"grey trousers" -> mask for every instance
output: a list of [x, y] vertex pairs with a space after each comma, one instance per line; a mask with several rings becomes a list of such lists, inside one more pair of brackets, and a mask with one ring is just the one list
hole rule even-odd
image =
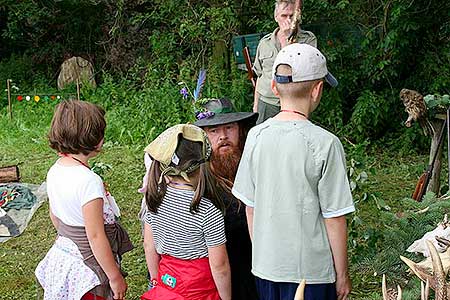
[[269, 118], [274, 116], [278, 114], [280, 111], [280, 106], [269, 104], [259, 99], [258, 102], [258, 108], [257, 110], [259, 115], [256, 123], [257, 125], [263, 122]]

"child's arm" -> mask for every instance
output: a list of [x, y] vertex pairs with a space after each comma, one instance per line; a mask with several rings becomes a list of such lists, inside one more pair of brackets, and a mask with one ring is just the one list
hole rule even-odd
[[98, 198], [83, 205], [82, 210], [85, 223], [86, 233], [93, 253], [99, 264], [108, 277], [110, 285], [114, 295], [114, 299], [124, 299], [127, 288], [127, 285], [113, 256], [112, 250], [104, 229], [103, 210], [103, 199]]
[[221, 300], [231, 300], [231, 274], [229, 262], [225, 244], [217, 246], [208, 248], [209, 262], [214, 281], [218, 290], [219, 294]]
[[160, 257], [156, 251], [154, 244], [154, 242], [152, 230], [151, 225], [144, 222], [144, 247], [145, 257], [149, 273], [150, 273], [151, 279], [156, 278], [158, 271]]
[[246, 207], [246, 212], [248, 228], [251, 241], [253, 241], [253, 207], [247, 206]]
[[348, 295], [351, 290], [351, 282], [349, 278], [348, 269], [347, 244], [347, 228], [345, 215], [340, 217], [328, 218], [325, 219], [325, 224], [327, 232], [328, 237], [330, 244], [334, 262], [336, 273], [336, 288], [338, 300], [346, 300]]

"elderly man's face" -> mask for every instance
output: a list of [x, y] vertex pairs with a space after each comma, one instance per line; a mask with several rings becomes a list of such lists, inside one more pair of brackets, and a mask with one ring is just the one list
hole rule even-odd
[[276, 9], [275, 19], [278, 24], [280, 28], [284, 28], [289, 27], [293, 17], [295, 10], [295, 4], [283, 3]]
[[236, 122], [216, 126], [206, 127], [204, 129], [207, 134], [212, 146], [213, 153], [220, 154], [224, 154], [238, 147], [239, 143], [239, 124]]

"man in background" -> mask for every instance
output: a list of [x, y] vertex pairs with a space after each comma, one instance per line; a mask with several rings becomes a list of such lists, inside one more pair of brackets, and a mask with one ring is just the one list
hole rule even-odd
[[[257, 77], [254, 99], [253, 111], [259, 113], [257, 124], [261, 123], [267, 119], [276, 115], [280, 110], [280, 105], [279, 98], [274, 95], [271, 88], [272, 72], [272, 67], [275, 59], [279, 51], [288, 44], [287, 40], [291, 32], [291, 25], [295, 10], [295, 0], [275, 0], [274, 18], [279, 26], [271, 33], [266, 35], [260, 41], [257, 50], [253, 69]], [[317, 40], [314, 34], [311, 32], [299, 29], [296, 41], [299, 43], [305, 43], [317, 48]]]

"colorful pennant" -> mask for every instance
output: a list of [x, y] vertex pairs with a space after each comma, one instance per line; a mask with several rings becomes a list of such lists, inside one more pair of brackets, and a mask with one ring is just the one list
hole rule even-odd
[[51, 96], [46, 95], [42, 97], [38, 95], [35, 95], [32, 97], [28, 95], [24, 96], [20, 95], [16, 95], [18, 96], [16, 97], [17, 101], [21, 102], [24, 100], [29, 101], [33, 99], [35, 102], [39, 102], [41, 100], [47, 101], [52, 100], [52, 101], [61, 99], [61, 96], [57, 95], [49, 95]]

